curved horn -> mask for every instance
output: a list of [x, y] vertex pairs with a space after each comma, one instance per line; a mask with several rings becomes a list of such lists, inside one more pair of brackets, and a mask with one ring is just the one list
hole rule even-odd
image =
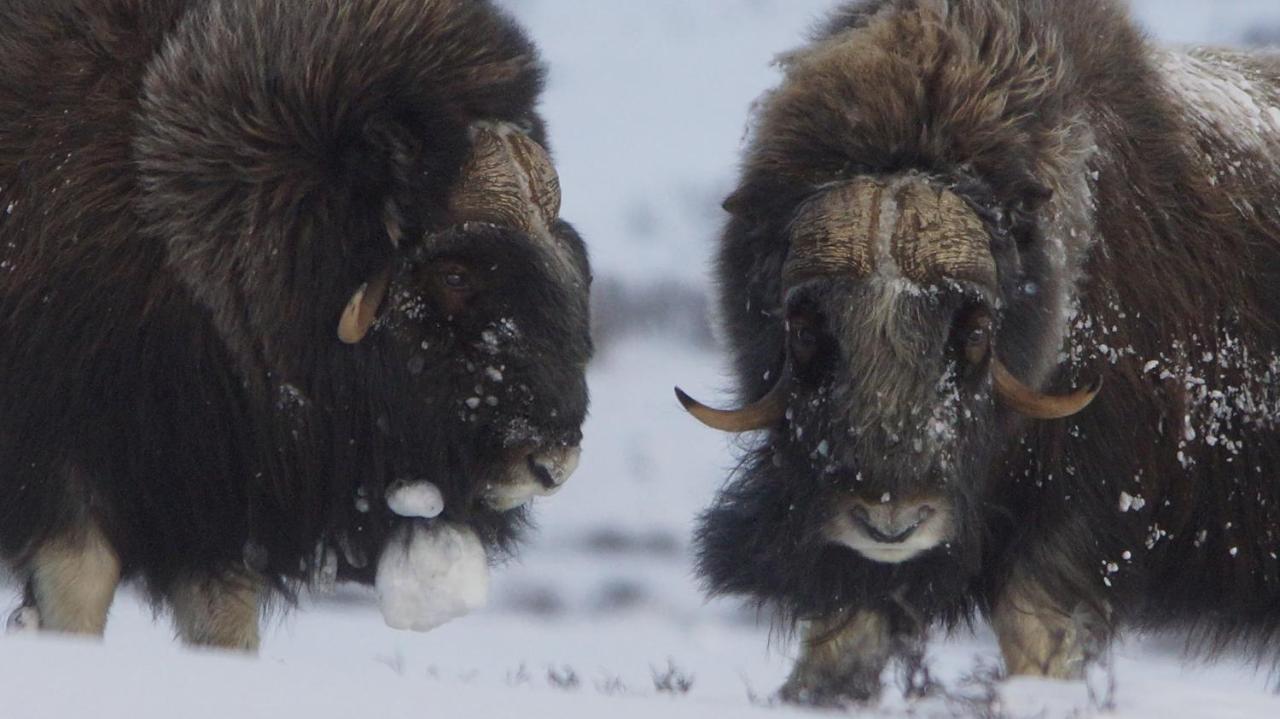
[[1060, 396], [1049, 396], [1036, 391], [1020, 381], [997, 359], [992, 360], [992, 375], [996, 393], [1000, 400], [1016, 412], [1033, 419], [1046, 420], [1062, 419], [1076, 415], [1088, 407], [1099, 394], [1102, 384], [1102, 377], [1098, 378], [1087, 388], [1068, 395]]
[[361, 342], [367, 334], [376, 320], [378, 311], [386, 296], [390, 283], [392, 269], [388, 268], [380, 273], [356, 290], [343, 313], [338, 328], [338, 336], [342, 342], [353, 345]]
[[475, 221], [516, 228], [530, 234], [545, 232], [559, 215], [561, 199], [559, 179], [550, 157], [544, 148], [515, 126], [501, 123], [477, 123], [471, 127], [472, 150], [463, 168], [456, 190], [450, 200], [450, 211], [457, 222]]
[[675, 389], [676, 396], [686, 411], [709, 428], [732, 433], [741, 433], [769, 428], [779, 422], [785, 415], [792, 374], [789, 360], [778, 381], [770, 391], [759, 401], [738, 410], [719, 410], [711, 408], [693, 399], [679, 388]]

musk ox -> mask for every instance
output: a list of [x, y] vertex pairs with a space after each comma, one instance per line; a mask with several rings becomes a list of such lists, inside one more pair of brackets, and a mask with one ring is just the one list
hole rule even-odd
[[519, 537], [528, 498], [558, 489], [576, 463], [587, 398], [589, 268], [584, 244], [559, 215], [559, 188], [536, 107], [544, 75], [536, 49], [518, 26], [488, 0], [13, 0], [0, 5], [0, 451], [0, 557], [25, 586], [27, 603], [44, 629], [100, 634], [118, 582], [138, 579], [157, 604], [171, 606], [182, 640], [212, 646], [253, 648], [262, 598], [288, 594], [318, 576], [371, 581], [380, 552], [425, 519], [401, 517], [383, 500], [405, 480], [440, 493], [399, 512], [438, 519], [499, 557]]
[[844, 5], [808, 46], [782, 57], [785, 79], [761, 104], [719, 253], [720, 307], [744, 409], [717, 412], [682, 395], [686, 407], [715, 428], [750, 434], [740, 468], [702, 519], [697, 535], [701, 572], [712, 594], [747, 595], [805, 631], [804, 647], [782, 696], [799, 702], [873, 698], [886, 662], [918, 653], [931, 626], [952, 627], [980, 614], [992, 619], [1009, 672], [1073, 678], [1122, 628], [1187, 630], [1193, 647], [1210, 652], [1234, 643], [1267, 652], [1280, 637], [1280, 73], [1280, 57], [1209, 50], [1178, 52], [1154, 48], [1113, 0], [878, 0]]

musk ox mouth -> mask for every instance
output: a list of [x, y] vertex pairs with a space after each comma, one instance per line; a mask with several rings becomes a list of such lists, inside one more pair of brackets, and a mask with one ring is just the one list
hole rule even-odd
[[894, 502], [888, 494], [876, 501], [870, 501], [860, 498], [847, 498], [837, 503], [836, 511], [823, 531], [830, 542], [848, 547], [864, 557], [876, 562], [890, 564], [904, 563], [949, 542], [954, 534], [953, 510], [949, 501], [941, 497], [932, 497]]

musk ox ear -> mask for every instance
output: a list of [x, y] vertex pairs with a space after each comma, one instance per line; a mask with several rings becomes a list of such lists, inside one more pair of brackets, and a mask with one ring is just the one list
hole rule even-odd
[[808, 192], [803, 181], [785, 181], [771, 176], [767, 178], [750, 179], [741, 184], [722, 204], [723, 209], [735, 218], [753, 221], [769, 215], [773, 207], [784, 206], [794, 203]]
[[343, 313], [338, 328], [338, 336], [342, 342], [352, 345], [360, 343], [368, 333], [377, 318], [378, 312], [386, 296], [391, 281], [391, 269], [389, 268], [379, 273], [355, 291]]
[[745, 189], [740, 189], [732, 194], [723, 202], [722, 207], [728, 213], [735, 216], [742, 216], [746, 214], [748, 204]]

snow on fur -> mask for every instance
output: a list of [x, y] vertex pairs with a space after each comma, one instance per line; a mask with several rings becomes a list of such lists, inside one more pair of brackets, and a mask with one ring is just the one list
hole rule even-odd
[[395, 485], [387, 492], [387, 503], [392, 512], [402, 517], [412, 518], [433, 519], [439, 516], [443, 511], [445, 506], [443, 496], [438, 487], [430, 482], [421, 481], [419, 482], [403, 482]]
[[380, 608], [385, 621], [392, 628], [423, 632], [431, 630], [486, 605], [489, 583], [487, 560], [481, 541], [471, 528], [444, 522], [429, 524], [413, 524], [387, 544], [379, 561], [376, 584]]

